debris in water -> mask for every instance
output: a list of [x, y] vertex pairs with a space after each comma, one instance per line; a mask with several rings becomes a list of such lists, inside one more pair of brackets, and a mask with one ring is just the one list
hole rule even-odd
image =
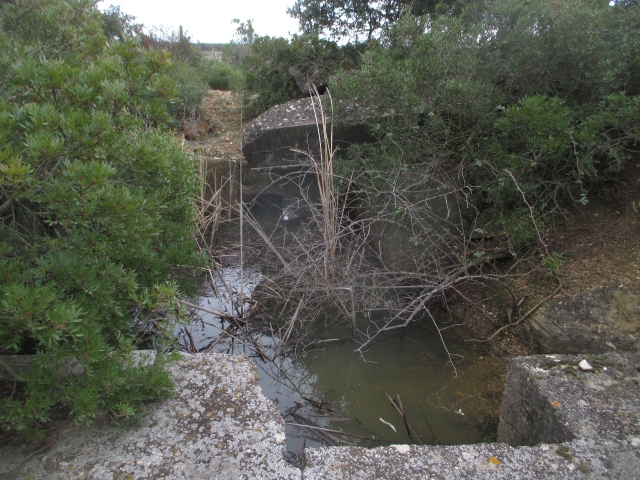
[[381, 418], [379, 420], [383, 423], [387, 425], [396, 433], [397, 433], [397, 431], [395, 427], [390, 423]]

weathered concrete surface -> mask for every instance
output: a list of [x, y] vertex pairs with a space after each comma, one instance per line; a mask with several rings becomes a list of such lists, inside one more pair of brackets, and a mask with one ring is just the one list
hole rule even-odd
[[[636, 368], [640, 363], [640, 354], [586, 356], [595, 368], [595, 373], [580, 372], [576, 365], [585, 357], [563, 356], [546, 356], [517, 358], [512, 363], [505, 394], [498, 440], [529, 443], [528, 435], [543, 443], [533, 446], [512, 447], [503, 443], [436, 447], [394, 446], [369, 450], [358, 448], [327, 448], [307, 450], [304, 479], [356, 479], [392, 478], [535, 479], [603, 478], [629, 479], [640, 477], [640, 375]], [[564, 441], [561, 445], [550, 443]]]
[[616, 282], [611, 282], [592, 290], [584, 291], [572, 296], [566, 296], [553, 301], [539, 311], [531, 320], [530, 325], [544, 352], [551, 353], [577, 353], [584, 352], [601, 353], [609, 351], [640, 351], [640, 288], [620, 285]]
[[[318, 197], [316, 175], [308, 170], [281, 172], [255, 171], [250, 169], [245, 161], [243, 165], [242, 179], [243, 187], [243, 201], [250, 210], [257, 203], [264, 208], [273, 203], [277, 203], [284, 211], [283, 203], [285, 198], [300, 198], [303, 192], [313, 202]], [[240, 189], [238, 184], [240, 177], [240, 161], [225, 159], [208, 159], [202, 164], [206, 171], [206, 183], [204, 193], [204, 199], [210, 199], [215, 196], [219, 196], [221, 202], [226, 208], [230, 202], [235, 209], [240, 201]], [[213, 202], [210, 208], [211, 213], [215, 210], [217, 203]], [[260, 219], [262, 214], [256, 214]], [[275, 202], [271, 200], [278, 198]]]
[[25, 449], [15, 445], [3, 446], [0, 450], [0, 478], [69, 479], [155, 479], [160, 478], [183, 479], [279, 479], [300, 478], [300, 470], [284, 462], [285, 431], [282, 418], [273, 403], [265, 398], [258, 384], [255, 367], [247, 357], [216, 354], [185, 355], [183, 360], [170, 368], [176, 383], [176, 397], [162, 403], [146, 417], [142, 427], [126, 430], [104, 424], [87, 427], [62, 426], [49, 439], [52, 445], [46, 451], [38, 452], [37, 448]]
[[[545, 355], [530, 357], [516, 358], [511, 363], [501, 410], [501, 420], [498, 433], [498, 441], [507, 442], [512, 445], [531, 445], [539, 442], [554, 443], [578, 439], [594, 441], [623, 441], [635, 439], [640, 447], [640, 354], [621, 354], [610, 353], [580, 356], [566, 355]], [[590, 372], [581, 371], [577, 364], [584, 359], [595, 369]]]
[[[307, 152], [318, 158], [319, 144], [317, 120], [319, 122], [320, 114], [318, 101], [309, 97], [274, 106], [245, 127], [242, 144], [242, 151], [248, 164], [252, 168], [295, 167], [311, 165]], [[371, 142], [374, 138], [368, 131], [361, 120], [362, 112], [354, 106], [341, 101], [334, 108], [337, 119], [333, 127], [333, 148], [337, 150], [335, 155], [340, 156], [354, 143]], [[330, 128], [331, 120], [331, 108], [326, 98], [322, 96], [324, 110]]]
[[307, 451], [307, 467], [304, 472], [304, 480], [385, 479], [541, 479], [580, 478], [576, 473], [576, 465], [554, 454], [554, 448], [545, 445], [537, 448], [524, 448], [516, 449], [503, 444], [481, 444], [442, 447], [394, 446], [369, 450], [352, 447], [315, 449]]
[[55, 431], [47, 450], [26, 449], [11, 445], [0, 447], [0, 477], [23, 479], [153, 479], [157, 478], [194, 479], [404, 479], [548, 479], [599, 478], [628, 479], [640, 477], [640, 354], [611, 354], [586, 356], [596, 371], [590, 373], [578, 371], [577, 365], [584, 357], [555, 355], [513, 359], [506, 389], [499, 434], [501, 440], [515, 444], [544, 442], [534, 446], [510, 446], [504, 443], [436, 447], [399, 445], [373, 449], [337, 447], [306, 450], [302, 471], [284, 462], [284, 426], [281, 417], [271, 402], [264, 397], [257, 383], [255, 368], [247, 357], [215, 354], [184, 355], [184, 360], [171, 368], [178, 387], [176, 397], [158, 405], [139, 428], [123, 430], [105, 425], [78, 428], [67, 425]]

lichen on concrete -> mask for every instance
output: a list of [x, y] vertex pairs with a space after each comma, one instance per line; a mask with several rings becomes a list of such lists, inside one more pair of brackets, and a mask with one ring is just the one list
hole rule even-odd
[[184, 355], [183, 360], [170, 367], [176, 386], [176, 396], [154, 407], [141, 426], [125, 430], [104, 424], [76, 427], [65, 424], [52, 435], [50, 447], [41, 453], [17, 444], [0, 448], [0, 472], [11, 478], [74, 479], [150, 479], [163, 478], [186, 479], [210, 478], [223, 479], [287, 479], [300, 477], [300, 470], [284, 462], [285, 438], [283, 421], [276, 407], [263, 394], [258, 384], [255, 366], [246, 356], [212, 354]]
[[320, 132], [324, 114], [329, 129], [327, 133], [331, 136], [332, 148], [336, 157], [343, 156], [351, 144], [372, 142], [374, 138], [362, 120], [363, 110], [354, 105], [344, 101], [337, 102], [332, 107], [329, 97], [326, 95], [321, 98], [321, 103], [312, 97], [295, 100], [273, 107], [248, 124], [243, 130], [242, 151], [249, 166], [253, 169], [290, 168], [310, 167], [310, 157], [319, 158], [321, 149]]
[[[52, 433], [47, 450], [17, 445], [0, 447], [0, 474], [3, 478], [68, 479], [255, 479], [449, 479], [543, 479], [604, 478], [627, 479], [640, 477], [640, 354], [609, 354], [598, 355], [544, 355], [513, 359], [507, 383], [499, 430], [500, 443], [450, 446], [394, 445], [372, 449], [353, 447], [330, 447], [305, 450], [301, 470], [284, 461], [285, 427], [281, 416], [271, 401], [264, 397], [258, 384], [256, 368], [246, 356], [217, 354], [183, 355], [183, 360], [170, 368], [176, 383], [176, 397], [156, 405], [140, 427], [124, 430], [104, 424], [80, 427], [63, 424]], [[581, 372], [577, 366], [585, 358], [594, 368], [593, 372]]]

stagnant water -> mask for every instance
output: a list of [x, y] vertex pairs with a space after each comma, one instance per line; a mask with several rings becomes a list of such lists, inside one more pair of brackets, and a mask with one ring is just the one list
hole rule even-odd
[[[260, 384], [266, 396], [276, 403], [288, 424], [314, 423], [319, 427], [353, 434], [358, 437], [342, 437], [315, 429], [287, 426], [287, 449], [294, 460], [303, 442], [310, 447], [336, 443], [371, 447], [399, 443], [420, 443], [415, 434], [410, 438], [402, 418], [384, 393], [400, 399], [408, 421], [425, 443], [463, 444], [488, 440], [496, 426], [490, 420], [490, 411], [495, 412], [495, 399], [486, 398], [486, 385], [496, 377], [497, 361], [486, 356], [481, 347], [444, 337], [448, 350], [456, 354], [453, 367], [437, 333], [427, 322], [410, 325], [401, 336], [395, 331], [379, 338], [363, 355], [354, 352], [359, 345], [350, 338], [350, 331], [337, 328], [316, 333], [317, 343], [282, 357], [274, 363], [261, 359], [242, 336], [220, 338], [222, 330], [230, 325], [215, 314], [194, 310], [193, 322], [187, 326], [177, 327], [176, 333], [185, 344], [193, 339], [197, 350], [230, 353], [247, 353], [257, 364]], [[198, 304], [209, 310], [232, 311], [226, 288], [240, 292], [239, 268], [228, 268], [206, 279]], [[273, 355], [274, 345], [270, 325], [263, 320], [247, 326], [267, 356]], [[261, 279], [259, 270], [254, 268], [243, 271], [243, 292], [249, 296]]]

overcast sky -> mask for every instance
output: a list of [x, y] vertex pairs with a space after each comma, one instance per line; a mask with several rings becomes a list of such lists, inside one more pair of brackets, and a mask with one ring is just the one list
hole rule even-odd
[[298, 32], [298, 22], [286, 14], [287, 8], [292, 6], [296, 0], [102, 0], [98, 5], [101, 10], [105, 10], [110, 4], [119, 5], [122, 12], [135, 16], [139, 23], [143, 23], [146, 27], [159, 26], [169, 27], [176, 30], [181, 24], [194, 42], [211, 43], [228, 43], [233, 37], [237, 25], [231, 24], [231, 19], [238, 18], [242, 21], [253, 19], [256, 34], [287, 37]]

